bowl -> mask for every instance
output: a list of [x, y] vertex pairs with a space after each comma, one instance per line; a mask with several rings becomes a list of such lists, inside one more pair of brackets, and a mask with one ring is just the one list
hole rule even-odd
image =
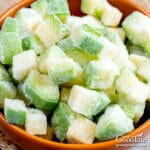
[[[0, 114], [0, 127], [5, 134], [15, 143], [23, 149], [26, 150], [53, 150], [51, 149], [64, 150], [111, 150], [116, 149], [116, 148], [121, 146], [121, 144], [132, 144], [137, 143], [142, 144], [147, 140], [146, 138], [150, 133], [150, 119], [148, 119], [141, 125], [132, 132], [124, 136], [108, 141], [91, 144], [68, 144], [60, 143], [53, 141], [49, 141], [36, 136], [34, 136], [26, 132], [18, 127], [14, 125], [9, 124], [5, 119], [5, 118], [1, 112]], [[123, 17], [124, 17], [128, 16], [131, 12], [137, 10], [148, 16], [150, 16], [150, 12], [146, 10], [140, 5], [133, 0], [109, 0], [110, 3], [115, 6], [119, 8], [123, 13]], [[7, 16], [13, 16], [20, 8], [25, 7], [29, 7], [30, 4], [36, 0], [23, 0], [21, 1], [20, 1], [2, 14], [1, 16], [0, 14], [0, 28]], [[81, 0], [68, 0], [70, 9], [72, 14], [74, 15], [81, 16], [83, 15], [79, 9], [80, 8]], [[126, 150], [131, 148], [130, 146], [124, 145]]]

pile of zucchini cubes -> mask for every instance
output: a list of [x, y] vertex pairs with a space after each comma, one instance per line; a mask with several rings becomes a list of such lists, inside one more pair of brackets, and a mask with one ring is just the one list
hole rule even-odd
[[109, 140], [128, 133], [134, 130], [134, 126], [140, 119], [143, 115], [146, 103], [150, 98], [150, 18], [137, 11], [133, 12], [121, 23], [122, 15], [119, 9], [114, 7], [105, 0], [81, 0], [81, 11], [86, 15], [82, 17], [74, 16], [70, 15], [67, 0], [38, 0], [31, 4], [31, 8], [23, 8], [18, 11], [13, 19], [9, 17], [5, 20], [0, 33], [0, 107], [4, 109], [4, 114], [6, 119], [9, 123], [24, 127], [25, 131], [33, 135], [41, 136], [53, 141], [53, 137], [62, 142], [84, 144], [92, 144], [95, 140], [102, 141]]

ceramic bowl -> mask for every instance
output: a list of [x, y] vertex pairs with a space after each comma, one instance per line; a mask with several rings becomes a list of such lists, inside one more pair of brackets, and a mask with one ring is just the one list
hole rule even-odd
[[[102, 142], [91, 144], [67, 144], [59, 143], [54, 141], [50, 141], [43, 139], [39, 137], [33, 136], [16, 126], [8, 123], [7, 122], [4, 117], [3, 114], [0, 114], [0, 127], [7, 136], [11, 139], [24, 150], [50, 150], [54, 149], [59, 150], [112, 150], [117, 148], [117, 146], [119, 147], [121, 143], [125, 144], [126, 141], [128, 145], [129, 144], [130, 140], [132, 144], [137, 143], [135, 139], [137, 137], [141, 138], [138, 142], [143, 142], [142, 140], [148, 135], [150, 134], [150, 119], [149, 119], [133, 131], [125, 136], [123, 136], [118, 139]], [[150, 12], [147, 11], [141, 6], [133, 0], [109, 0], [109, 2], [113, 5], [117, 7], [122, 11], [124, 16], [122, 17], [125, 17], [131, 13], [133, 11], [137, 10], [143, 13], [148, 16], [150, 16]], [[1, 27], [3, 23], [7, 16], [13, 16], [20, 8], [25, 7], [29, 7], [29, 5], [35, 0], [23, 0], [21, 1], [20, 1], [5, 12], [0, 16], [0, 25]], [[72, 14], [79, 16], [83, 15], [80, 11], [80, 7], [81, 1], [79, 0], [68, 0], [70, 9]], [[124, 147], [126, 150], [131, 148], [132, 147]]]

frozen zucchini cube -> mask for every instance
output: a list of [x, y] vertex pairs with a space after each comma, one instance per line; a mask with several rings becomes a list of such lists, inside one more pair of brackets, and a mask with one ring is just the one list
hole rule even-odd
[[145, 52], [148, 52], [146, 53], [150, 54], [150, 30], [149, 26], [150, 22], [150, 18], [139, 12], [136, 11], [131, 14], [123, 21], [122, 25], [125, 31], [127, 36], [130, 40], [132, 42], [136, 45], [140, 46], [140, 47], [144, 48]]
[[122, 16], [122, 14], [118, 8], [111, 6], [113, 5], [107, 4], [106, 4], [103, 9], [102, 12], [103, 10], [101, 17], [100, 17], [102, 22], [105, 26], [116, 27], [118, 26], [121, 20]]
[[69, 38], [62, 39], [58, 44], [59, 47], [64, 51], [67, 56], [73, 59], [73, 60], [77, 62], [82, 66], [83, 66], [88, 63], [88, 62], [92, 60], [96, 60], [97, 58], [97, 56], [92, 56], [83, 51], [75, 45], [74, 44], [71, 38], [72, 37], [67, 37]]
[[22, 52], [21, 40], [18, 34], [19, 33], [11, 32], [0, 32], [0, 55], [1, 53], [0, 58], [0, 62], [1, 60], [2, 64], [12, 64], [12, 62], [13, 56], [17, 54]]
[[99, 92], [92, 90], [87, 89], [81, 86], [75, 85], [74, 85], [71, 90], [70, 95], [68, 101], [68, 103], [72, 110], [85, 116], [89, 118], [91, 118], [101, 112], [110, 102], [110, 100], [108, 96], [102, 92]]
[[104, 25], [114, 27], [118, 26], [122, 17], [122, 13], [115, 7], [114, 7], [107, 2], [107, 0], [82, 0], [81, 4], [81, 8], [82, 12], [86, 13], [87, 14], [92, 15], [99, 19], [103, 22]]
[[31, 8], [33, 8], [35, 10], [44, 18], [48, 16], [48, 1], [46, 0], [37, 0], [37, 1], [31, 4]]
[[115, 138], [119, 136], [121, 136], [132, 131], [134, 128], [133, 122], [131, 118], [130, 119], [119, 105], [111, 105], [106, 109], [104, 114], [100, 116], [100, 117], [97, 124], [96, 129], [96, 138], [102, 141], [103, 140], [107, 140]]
[[25, 130], [29, 133], [33, 135], [45, 135], [47, 132], [47, 119], [45, 114], [41, 111], [37, 109], [27, 109], [26, 117], [25, 126]]
[[9, 98], [15, 98], [16, 94], [16, 89], [14, 85], [12, 85], [14, 84], [8, 81], [0, 81], [0, 108], [3, 108], [4, 100], [6, 97]]
[[42, 18], [34, 9], [28, 8], [24, 8], [20, 9], [16, 14], [15, 17], [17, 20], [21, 30], [20, 33], [21, 37], [24, 38], [27, 36], [31, 35], [30, 34], [34, 33], [35, 30], [39, 24], [42, 20]]
[[128, 59], [129, 55], [128, 56], [128, 51], [124, 48], [118, 46], [114, 43], [110, 41], [106, 38], [104, 37], [100, 37], [100, 40], [103, 46], [103, 47], [98, 55], [99, 59], [107, 58], [112, 60], [119, 68], [121, 71], [124, 68], [128, 68], [130, 70], [134, 72], [136, 70], [136, 66]]
[[96, 17], [100, 18], [101, 14], [102, 14], [102, 10], [103, 10], [105, 4], [106, 6], [107, 2], [106, 0], [82, 0], [81, 3], [81, 11], [86, 14], [92, 15]]
[[124, 104], [119, 104], [119, 105], [124, 111], [129, 118], [133, 119], [135, 115], [135, 111], [133, 107], [134, 107], [134, 105]]
[[123, 43], [125, 42], [126, 36], [125, 32], [122, 27], [114, 28], [108, 27], [107, 30], [107, 34], [106, 35], [108, 38], [112, 36], [112, 35], [117, 33], [118, 34], [120, 38]]
[[19, 33], [19, 29], [20, 31], [19, 26], [17, 20], [14, 18], [12, 18], [8, 17], [5, 21], [2, 27], [2, 31], [7, 32], [15, 32]]
[[68, 82], [63, 84], [63, 85], [71, 87], [75, 84], [82, 85], [84, 84], [84, 70], [78, 63], [74, 62], [75, 63], [76, 71], [76, 77], [72, 80], [71, 80]]
[[65, 25], [54, 15], [49, 15], [45, 20], [40, 23], [39, 23], [38, 27], [37, 27], [35, 32], [36, 34], [39, 38], [44, 43], [45, 47], [49, 47], [51, 45], [56, 43], [68, 35], [70, 31], [69, 32], [69, 28]]
[[29, 50], [33, 49], [36, 53], [38, 55], [40, 55], [42, 53], [44, 53], [42, 52], [46, 49], [45, 48], [43, 44], [40, 39], [36, 36], [35, 35], [31, 35], [27, 37], [22, 40], [22, 44], [23, 50]]
[[40, 55], [39, 60], [39, 70], [43, 73], [48, 73], [47, 67], [49, 63], [50, 64], [52, 63], [50, 62], [56, 61], [60, 59], [62, 59], [67, 58], [67, 57], [63, 51], [63, 50], [58, 47], [59, 46], [53, 45], [49, 47], [44, 53]]
[[98, 54], [102, 48], [102, 45], [98, 37], [102, 33], [97, 32], [97, 30], [94, 30], [90, 28], [90, 29], [89, 31], [89, 26], [85, 24], [81, 25], [76, 24], [76, 25], [73, 26], [71, 33], [71, 38], [74, 44], [86, 53], [90, 55], [93, 55], [94, 56]]
[[14, 99], [10, 99], [6, 98], [4, 104], [4, 113], [7, 121], [10, 123], [22, 126], [25, 124], [26, 118], [26, 110], [27, 110], [25, 105], [23, 101], [21, 100]]
[[14, 56], [13, 59], [12, 70], [13, 74], [13, 78], [19, 81], [24, 80], [28, 75], [32, 69], [36, 69], [37, 67], [37, 57], [34, 51], [32, 50], [28, 50]]
[[29, 101], [30, 102], [35, 105], [36, 108], [50, 111], [53, 110], [56, 106], [59, 100], [59, 87], [56, 85], [52, 83], [52, 82], [47, 75], [40, 74], [37, 70], [32, 70], [25, 81], [23, 87], [23, 92], [26, 97]]
[[7, 72], [4, 66], [0, 63], [0, 82], [3, 81], [10, 81], [11, 80], [8, 73]]
[[[145, 81], [150, 82], [150, 59], [147, 59], [142, 63], [141, 64], [137, 70], [137, 74], [145, 80]], [[142, 57], [142, 56], [141, 55], [141, 57]]]
[[68, 143], [77, 144], [92, 144], [94, 140], [96, 129], [96, 124], [90, 120], [89, 120], [86, 118], [82, 117], [78, 117], [78, 118], [74, 120], [72, 124], [70, 125], [66, 135], [66, 140], [67, 138]]
[[119, 76], [119, 69], [117, 65], [112, 61], [108, 59], [103, 59], [99, 61], [92, 61], [87, 64], [87, 66], [85, 66], [85, 83], [88, 88], [93, 89], [108, 89], [112, 87], [116, 77], [117, 77], [118, 74]]
[[70, 58], [63, 58], [65, 59], [53, 60], [50, 64], [49, 63], [47, 67], [48, 69], [48, 74], [55, 84], [61, 84], [66, 83], [70, 81], [71, 81], [77, 77], [77, 67], [75, 62]]
[[144, 56], [139, 55], [135, 54], [130, 54], [129, 56], [129, 60], [133, 62], [136, 66], [137, 67], [139, 68], [141, 65], [142, 64], [148, 59]]
[[54, 129], [56, 137], [61, 141], [59, 142], [63, 142], [65, 140], [67, 132], [69, 127], [75, 119], [77, 116], [77, 114], [71, 110], [67, 104], [60, 102], [56, 109], [55, 110], [51, 119], [52, 126]]
[[66, 103], [68, 102], [69, 97], [71, 89], [72, 88], [62, 87], [61, 90], [60, 97], [60, 101]]
[[67, 18], [70, 14], [68, 5], [67, 0], [50, 0], [48, 4], [48, 14], [52, 15], [56, 15], [62, 22], [65, 22]]
[[118, 94], [125, 99], [126, 99], [126, 101], [130, 104], [137, 104], [144, 103], [148, 97], [149, 90], [148, 86], [139, 80], [135, 75], [135, 74], [130, 71], [126, 69], [123, 69], [119, 77], [117, 77], [115, 84]]

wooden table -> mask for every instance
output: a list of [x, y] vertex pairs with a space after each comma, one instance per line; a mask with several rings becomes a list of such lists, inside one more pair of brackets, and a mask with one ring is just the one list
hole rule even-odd
[[[1, 128], [0, 130], [0, 150], [17, 150], [21, 149], [19, 148], [13, 144], [11, 140], [4, 135], [1, 131]], [[0, 0], [0, 14], [10, 7], [15, 3], [19, 1], [20, 0]], [[141, 3], [144, 7], [150, 10], [150, 0], [135, 0]]]

